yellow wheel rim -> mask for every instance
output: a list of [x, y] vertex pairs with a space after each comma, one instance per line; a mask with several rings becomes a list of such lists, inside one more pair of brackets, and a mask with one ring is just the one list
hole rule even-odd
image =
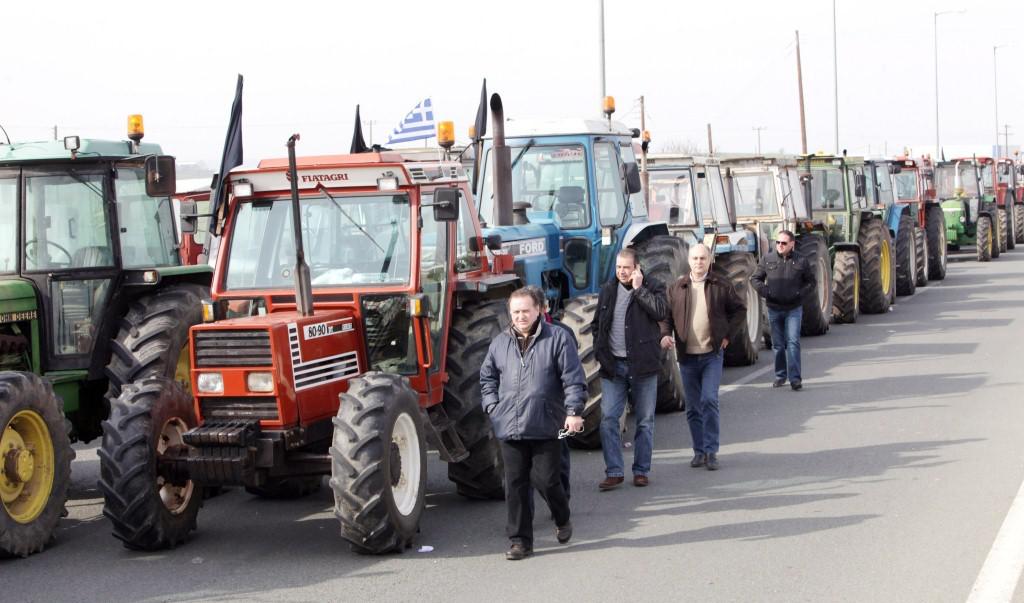
[[8, 515], [19, 523], [26, 524], [36, 519], [44, 511], [52, 489], [55, 471], [55, 453], [48, 428], [43, 418], [34, 410], [22, 410], [15, 414], [4, 427], [0, 442], [0, 498]]
[[189, 347], [187, 343], [181, 350], [175, 369], [174, 380], [181, 384], [189, 396], [191, 396], [191, 374], [190, 376], [191, 366]]
[[883, 240], [881, 248], [881, 281], [884, 293], [887, 295], [891, 292], [891, 282], [892, 278], [891, 269], [891, 252], [889, 242]]

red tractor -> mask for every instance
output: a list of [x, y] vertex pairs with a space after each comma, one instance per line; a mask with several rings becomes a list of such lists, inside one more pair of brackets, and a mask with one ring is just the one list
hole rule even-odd
[[[204, 322], [191, 330], [192, 396], [168, 381], [151, 380], [129, 388], [114, 402], [100, 455], [102, 480], [110, 486], [103, 513], [114, 523], [114, 534], [132, 549], [151, 550], [177, 545], [194, 529], [204, 487], [236, 486], [263, 497], [297, 497], [314, 491], [328, 474], [342, 535], [358, 553], [382, 553], [406, 549], [417, 531], [424, 504], [428, 442], [437, 449], [461, 495], [484, 499], [503, 498], [501, 459], [490, 423], [480, 404], [479, 368], [491, 340], [508, 324], [506, 297], [520, 282], [496, 234], [483, 238], [465, 172], [457, 161], [417, 161], [389, 152], [295, 158], [295, 135], [289, 141], [289, 158], [264, 160], [255, 167], [230, 171], [227, 202], [214, 223], [221, 242]], [[512, 203], [500, 190], [495, 203]], [[510, 173], [507, 153], [499, 173]]]
[[906, 156], [900, 156], [895, 159], [901, 170], [894, 175], [896, 186], [896, 203], [906, 207], [912, 218], [920, 227], [915, 242], [917, 249], [917, 257], [924, 260], [918, 262], [916, 270], [916, 286], [925, 286], [929, 280], [941, 280], [945, 278], [947, 263], [947, 246], [945, 220], [941, 205], [938, 203], [934, 178], [934, 166], [930, 157], [923, 156], [916, 159]]
[[1017, 242], [1021, 242], [1024, 233], [1020, 233], [1024, 215], [1024, 210], [1021, 206], [1021, 201], [1018, 197], [1018, 179], [1017, 166], [1012, 158], [1000, 158], [996, 164], [997, 172], [996, 176], [997, 180], [996, 197], [997, 204], [1002, 214], [1000, 218], [1000, 225], [1005, 227], [1005, 249], [1014, 249]]

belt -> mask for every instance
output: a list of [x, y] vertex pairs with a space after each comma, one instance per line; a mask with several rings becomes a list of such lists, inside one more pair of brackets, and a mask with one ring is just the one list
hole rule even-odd
[[625, 357], [613, 356], [613, 358], [617, 361], [627, 362], [629, 360]]

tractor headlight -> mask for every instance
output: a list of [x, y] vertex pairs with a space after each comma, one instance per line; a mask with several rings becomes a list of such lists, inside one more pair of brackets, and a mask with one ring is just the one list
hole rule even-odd
[[961, 223], [965, 223], [966, 222], [966, 218], [964, 215], [960, 215], [962, 216], [959, 216], [959, 220]]
[[197, 378], [197, 387], [200, 392], [205, 393], [223, 393], [224, 387], [223, 377], [221, 373], [217, 372], [208, 372], [206, 373], [200, 373]]
[[263, 393], [272, 392], [274, 385], [272, 372], [249, 372], [246, 377], [246, 382], [247, 388], [250, 392]]

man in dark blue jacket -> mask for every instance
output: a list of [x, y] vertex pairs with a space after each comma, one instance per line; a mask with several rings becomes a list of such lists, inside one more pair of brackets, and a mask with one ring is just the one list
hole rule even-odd
[[531, 483], [545, 498], [555, 520], [557, 540], [566, 544], [573, 534], [568, 500], [559, 475], [561, 465], [559, 431], [577, 432], [582, 430], [583, 422], [581, 415], [586, 401], [585, 376], [575, 346], [568, 334], [541, 319], [541, 307], [528, 290], [520, 289], [512, 293], [509, 303], [512, 326], [493, 340], [481, 367], [480, 376], [483, 408], [491, 419], [496, 437], [500, 440], [505, 472], [508, 515], [506, 531], [511, 543], [506, 559], [519, 560], [533, 553], [533, 509], [529, 501]]

